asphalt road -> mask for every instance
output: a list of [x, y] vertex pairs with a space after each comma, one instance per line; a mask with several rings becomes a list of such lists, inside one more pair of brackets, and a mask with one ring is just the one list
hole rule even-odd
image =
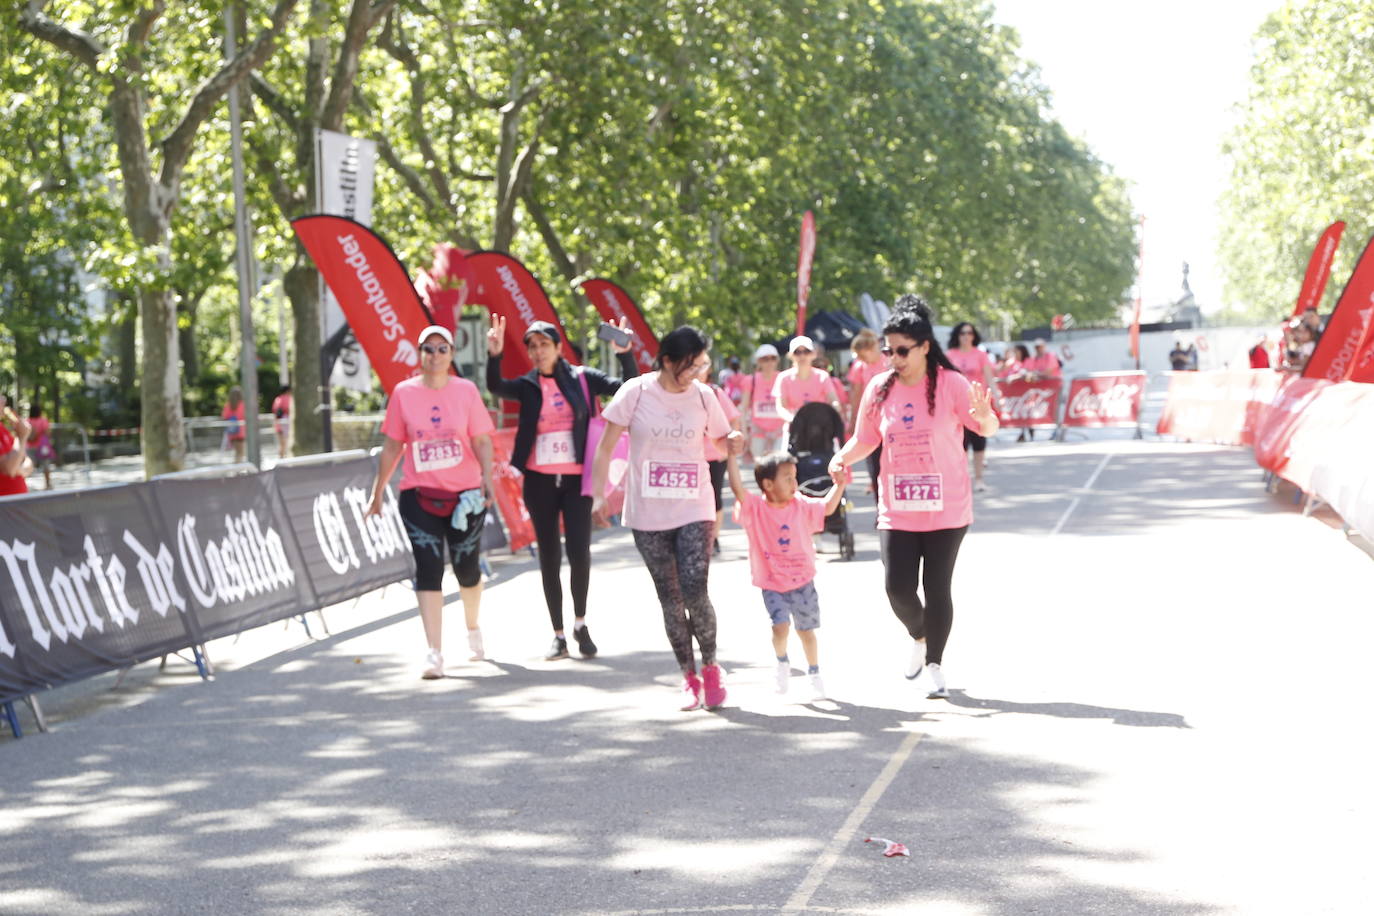
[[[625, 531], [605, 532], [596, 543], [590, 624], [603, 653], [597, 660], [541, 661], [550, 637], [534, 563], [525, 557], [500, 560], [482, 612], [491, 662], [454, 664], [443, 682], [417, 680], [423, 645], [408, 593], [398, 586], [326, 614], [334, 636], [309, 641], [297, 624], [271, 626], [210, 647], [220, 674], [204, 685], [183, 664], [139, 666], [116, 692], [107, 676], [44, 695], [53, 731], [0, 744], [0, 913], [493, 913], [1341, 913], [1370, 911], [1367, 709], [1371, 560], [1328, 523], [1299, 515], [1288, 494], [1267, 495], [1247, 451], [1120, 439], [1015, 445], [1002, 437], [955, 577], [956, 623], [946, 658], [952, 698], [931, 701], [901, 677], [906, 639], [886, 606], [869, 496], [855, 494], [859, 557], [845, 564], [828, 536], [820, 572], [822, 665], [831, 699], [811, 702], [800, 666], [787, 698], [774, 695], [766, 616], [748, 575], [743, 534], [730, 527], [711, 577], [731, 701], [719, 714], [678, 712], [675, 673], [648, 577]], [[864, 836], [905, 842], [912, 856], [887, 860]], [[459, 643], [462, 617], [455, 603], [448, 618]]]

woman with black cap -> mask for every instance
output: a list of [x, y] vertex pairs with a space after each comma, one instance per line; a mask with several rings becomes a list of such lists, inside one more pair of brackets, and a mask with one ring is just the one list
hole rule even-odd
[[[529, 325], [523, 337], [529, 358], [535, 368], [521, 376], [505, 380], [501, 375], [501, 359], [505, 342], [506, 318], [494, 314], [488, 336], [487, 386], [493, 395], [520, 402], [519, 416], [511, 462], [523, 475], [523, 497], [535, 531], [543, 587], [555, 638], [546, 659], [553, 660], [569, 657], [564, 626], [559, 523], [561, 518], [569, 562], [575, 620], [573, 633], [583, 657], [592, 657], [598, 652], [585, 621], [589, 582], [592, 497], [583, 495], [582, 479], [589, 421], [596, 411], [596, 396], [616, 394], [623, 381], [590, 367], [573, 367], [559, 355], [560, 334], [553, 324], [537, 320]], [[614, 347], [626, 379], [639, 374], [628, 345]], [[621, 319], [620, 329], [629, 332], [628, 321]]]

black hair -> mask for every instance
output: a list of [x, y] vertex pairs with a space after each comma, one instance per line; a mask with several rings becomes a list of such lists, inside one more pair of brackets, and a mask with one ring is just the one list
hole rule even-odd
[[1030, 350], [1024, 344], [1018, 343], [1013, 345], [1013, 348], [1016, 352], [1019, 360], [1023, 362], [1030, 359], [1031, 355]]
[[978, 347], [982, 342], [982, 338], [976, 327], [970, 322], [961, 322], [955, 325], [951, 332], [947, 346], [947, 349], [957, 349], [960, 345], [959, 337], [964, 328], [968, 328], [972, 330], [973, 334], [973, 346]]
[[696, 328], [689, 325], [683, 325], [666, 334], [659, 342], [659, 352], [653, 364], [653, 369], [662, 370], [667, 361], [684, 368], [698, 357], [709, 349], [709, 340]]
[[775, 480], [780, 467], [789, 464], [796, 465], [796, 458], [790, 453], [783, 451], [779, 451], [767, 455], [756, 460], [754, 467], [754, 478], [761, 491], [765, 480]]
[[[934, 337], [932, 314], [929, 307], [923, 299], [913, 294], [904, 294], [896, 300], [893, 312], [883, 327], [883, 334], [899, 334], [912, 338], [917, 344], [930, 343], [926, 356], [926, 397], [929, 414], [934, 414], [938, 372], [940, 368], [957, 372]], [[899, 374], [894, 368], [879, 388], [873, 402], [872, 409], [876, 411], [885, 401]]]

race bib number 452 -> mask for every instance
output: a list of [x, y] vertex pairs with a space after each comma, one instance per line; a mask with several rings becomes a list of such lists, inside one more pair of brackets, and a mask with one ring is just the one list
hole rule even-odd
[[942, 475], [938, 473], [930, 474], [891, 474], [891, 505], [894, 510], [901, 511], [936, 512], [943, 510]]
[[453, 439], [437, 439], [433, 440], [417, 440], [412, 443], [412, 454], [414, 469], [418, 472], [436, 471], [459, 465], [463, 461], [464, 451], [461, 442]]
[[645, 462], [642, 480], [642, 493], [647, 498], [672, 499], [696, 499], [699, 493], [700, 477], [700, 465], [694, 462], [672, 462], [651, 460]]

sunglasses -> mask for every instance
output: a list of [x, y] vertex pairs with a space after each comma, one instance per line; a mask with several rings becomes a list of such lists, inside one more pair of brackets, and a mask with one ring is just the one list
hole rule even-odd
[[444, 355], [449, 353], [451, 348], [446, 344], [437, 345], [423, 344], [420, 349], [427, 354], [437, 354]]
[[966, 329], [959, 332], [961, 336], [970, 336], [974, 335], [974, 331], [970, 329]]
[[890, 357], [894, 355], [905, 359], [910, 353], [918, 349], [918, 346], [899, 346], [894, 348], [889, 346], [882, 346], [879, 351], [885, 356]]
[[813, 352], [810, 348], [800, 347], [791, 352], [795, 355], [806, 354], [810, 354]]

